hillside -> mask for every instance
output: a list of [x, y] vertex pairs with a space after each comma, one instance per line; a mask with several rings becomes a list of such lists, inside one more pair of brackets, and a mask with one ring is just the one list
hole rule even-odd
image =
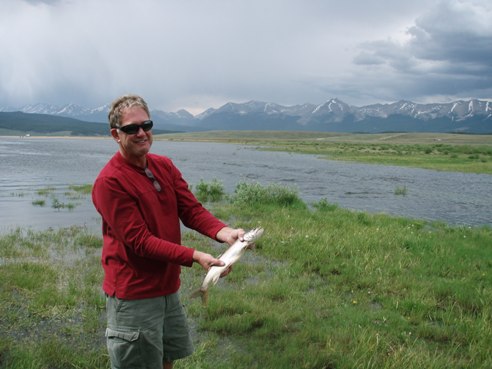
[[[31, 114], [20, 112], [0, 112], [0, 135], [52, 135], [75, 136], [105, 136], [109, 135], [108, 123], [103, 123], [89, 122], [67, 117], [44, 114]], [[158, 130], [154, 130], [155, 133], [166, 133], [171, 131]]]

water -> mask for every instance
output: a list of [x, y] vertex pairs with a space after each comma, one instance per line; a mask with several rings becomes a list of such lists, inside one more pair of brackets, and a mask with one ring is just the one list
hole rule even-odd
[[[442, 172], [420, 169], [330, 161], [308, 155], [258, 151], [251, 147], [228, 144], [155, 141], [151, 151], [171, 157], [189, 183], [195, 185], [201, 180], [210, 181], [216, 178], [223, 183], [225, 191], [232, 194], [237, 183], [244, 181], [255, 181], [264, 185], [274, 183], [295, 188], [308, 204], [325, 198], [332, 203], [337, 203], [340, 207], [431, 220], [439, 220], [455, 225], [492, 225], [492, 175]], [[22, 138], [0, 137], [0, 233], [19, 226], [41, 229], [80, 225], [99, 231], [100, 221], [89, 196], [73, 199], [66, 194], [69, 185], [91, 184], [101, 169], [118, 148], [111, 139], [92, 139]], [[53, 197], [64, 203], [76, 203], [75, 210], [54, 209], [52, 205]], [[52, 194], [44, 195], [37, 194], [39, 189], [54, 188]], [[46, 199], [46, 206], [33, 206], [33, 200]], [[406, 196], [395, 195], [395, 189], [406, 187]]]

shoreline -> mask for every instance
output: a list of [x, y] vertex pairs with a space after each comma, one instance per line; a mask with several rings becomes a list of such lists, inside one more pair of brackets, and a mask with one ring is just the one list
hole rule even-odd
[[31, 136], [6, 135], [0, 135], [0, 138], [8, 138], [29, 139], [54, 139], [52, 138], [59, 139], [102, 139], [111, 138], [111, 137], [108, 133], [108, 136], [59, 136], [61, 135], [51, 136], [46, 135], [38, 136], [29, 135]]

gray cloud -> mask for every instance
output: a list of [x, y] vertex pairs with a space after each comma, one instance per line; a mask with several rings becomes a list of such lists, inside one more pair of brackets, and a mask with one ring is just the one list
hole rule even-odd
[[488, 1], [462, 0], [397, 2], [390, 0], [349, 0], [342, 2], [315, 0], [225, 0], [191, 1], [71, 0], [5, 0], [0, 3], [0, 34], [8, 36], [0, 38], [0, 105], [20, 105], [38, 102], [62, 104], [71, 102], [92, 106], [103, 104], [124, 93], [133, 92], [144, 95], [152, 106], [168, 110], [187, 108], [197, 111], [210, 106], [218, 106], [228, 101], [243, 101], [254, 99], [289, 104], [308, 102], [319, 103], [335, 96], [354, 105], [403, 99], [425, 100], [433, 97], [446, 98], [465, 96], [484, 98], [491, 96], [492, 11]]
[[61, 2], [63, 0], [22, 0], [25, 1], [27, 3], [34, 4], [32, 5], [41, 4], [50, 4], [54, 5]]
[[[371, 67], [375, 65], [379, 68], [378, 72], [386, 70], [388, 79], [381, 73], [381, 84], [389, 87], [394, 84], [393, 95], [428, 98], [434, 95], [466, 96], [488, 98], [492, 89], [492, 7], [487, 1], [463, 1], [454, 0], [440, 2], [423, 15], [417, 18], [414, 25], [408, 28], [407, 34], [409, 38], [404, 43], [393, 40], [378, 41], [362, 44], [360, 53], [354, 58], [354, 63], [360, 66]], [[371, 79], [368, 83], [377, 83]]]

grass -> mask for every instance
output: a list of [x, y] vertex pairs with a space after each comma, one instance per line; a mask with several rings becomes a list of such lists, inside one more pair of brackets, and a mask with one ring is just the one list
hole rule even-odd
[[[445, 225], [348, 211], [332, 206], [325, 200], [312, 209], [297, 204], [276, 206], [268, 204], [262, 207], [257, 204], [249, 211], [243, 207], [241, 213], [248, 228], [260, 224], [267, 230], [250, 263], [243, 262], [236, 266], [232, 275], [210, 291], [210, 305], [205, 310], [194, 302], [189, 309], [195, 318], [202, 320], [200, 327], [218, 343], [215, 352], [220, 351], [224, 341], [232, 345], [233, 354], [227, 363], [214, 365], [213, 361], [220, 362], [211, 349], [206, 367], [276, 368], [287, 367], [328, 368], [488, 368], [492, 362], [487, 356], [492, 338], [491, 309], [487, 302], [492, 298], [491, 270], [492, 234], [489, 228], [450, 228]], [[229, 211], [232, 216], [237, 208], [231, 205]]]
[[74, 227], [65, 229], [40, 232], [18, 229], [0, 237], [0, 320], [0, 368], [16, 369], [35, 368], [106, 368], [107, 359], [100, 331], [104, 317], [104, 298], [100, 290], [102, 272], [99, 264], [101, 240], [81, 228]]
[[79, 193], [83, 195], [90, 195], [92, 191], [92, 184], [84, 184], [80, 185], [70, 185], [69, 188], [72, 191], [76, 193]]
[[156, 136], [156, 139], [226, 142], [255, 145], [267, 150], [273, 150], [297, 153], [313, 154], [331, 160], [357, 161], [365, 163], [417, 167], [436, 170], [492, 174], [492, 135], [473, 135], [434, 133], [408, 133], [362, 134], [307, 132], [219, 131], [217, 132], [206, 132], [162, 135]]
[[[260, 225], [266, 229], [255, 250], [247, 252], [230, 275], [211, 288], [207, 307], [189, 296], [201, 283], [204, 273], [199, 267], [183, 268], [181, 293], [191, 321], [197, 350], [193, 356], [177, 362], [175, 368], [337, 368], [492, 368], [490, 352], [492, 340], [492, 230], [488, 227], [450, 227], [445, 224], [345, 210], [325, 199], [309, 206], [301, 201], [293, 190], [274, 186], [263, 187], [255, 184], [238, 184], [235, 193], [207, 206], [218, 216], [246, 229]], [[104, 299], [100, 291], [102, 275], [99, 258], [101, 239], [88, 233], [82, 227], [38, 232], [19, 230], [0, 236], [0, 317], [0, 368], [92, 368], [108, 368], [104, 338]], [[218, 255], [224, 250], [223, 246], [193, 232], [185, 232], [183, 243]]]
[[202, 180], [197, 184], [195, 190], [195, 194], [198, 200], [202, 202], [208, 202], [206, 201], [216, 202], [222, 200], [226, 195], [224, 191], [222, 183], [215, 179], [209, 183]]
[[[79, 200], [90, 195], [92, 190], [92, 184], [84, 184], [82, 185], [69, 185], [67, 190], [61, 194], [56, 187], [50, 186], [36, 190], [35, 193], [42, 198], [32, 200], [32, 205], [42, 207], [46, 206], [46, 198], [51, 198], [51, 207], [58, 211], [65, 209], [72, 212], [80, 203], [73, 202], [73, 200]], [[56, 196], [62, 196], [61, 200]], [[70, 200], [66, 202], [62, 200]]]
[[406, 196], [408, 192], [407, 187], [405, 186], [397, 186], [395, 189], [394, 193], [395, 195]]
[[39, 196], [45, 196], [45, 197], [50, 195], [54, 193], [56, 189], [52, 186], [48, 186], [50, 187], [46, 187], [38, 189], [36, 192]]

